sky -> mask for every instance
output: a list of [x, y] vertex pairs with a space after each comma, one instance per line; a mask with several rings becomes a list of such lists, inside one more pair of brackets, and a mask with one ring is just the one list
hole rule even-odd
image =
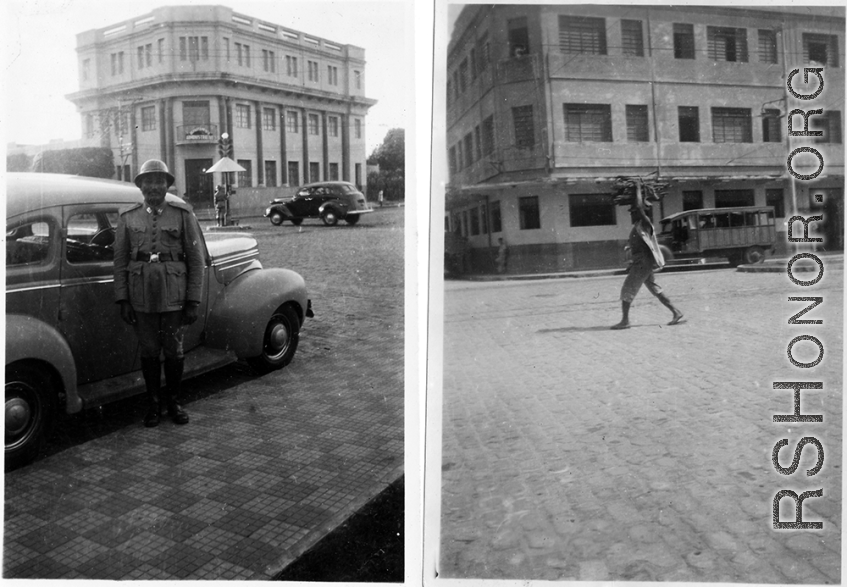
[[169, 5], [223, 5], [244, 14], [343, 44], [352, 44], [365, 49], [365, 95], [378, 101], [366, 118], [366, 145], [368, 154], [380, 144], [390, 128], [409, 128], [414, 100], [409, 99], [414, 78], [413, 42], [408, 33], [413, 17], [411, 1], [389, 0], [378, 2], [346, 0], [303, 2], [286, 2], [279, 0], [151, 0], [145, 1], [111, 0], [8, 0], [4, 3], [3, 58], [4, 115], [2, 120], [4, 143], [41, 144], [55, 139], [78, 140], [81, 134], [80, 118], [74, 105], [64, 97], [78, 90], [78, 64], [76, 56], [76, 34], [89, 30], [100, 28], [143, 15], [157, 7]]

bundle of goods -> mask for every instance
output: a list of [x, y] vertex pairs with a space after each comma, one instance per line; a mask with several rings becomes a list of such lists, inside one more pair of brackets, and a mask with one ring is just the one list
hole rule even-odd
[[643, 202], [646, 206], [650, 206], [659, 201], [663, 198], [668, 188], [668, 184], [659, 182], [654, 179], [647, 179], [640, 177], [629, 177], [621, 176], [616, 178], [613, 195], [613, 200], [616, 205], [626, 206], [630, 206], [634, 205], [639, 187]]

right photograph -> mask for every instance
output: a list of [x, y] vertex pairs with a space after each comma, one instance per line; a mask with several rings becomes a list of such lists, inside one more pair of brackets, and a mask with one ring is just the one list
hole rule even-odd
[[[436, 34], [433, 151], [433, 240], [443, 239], [443, 287], [432, 297], [444, 316], [432, 332], [442, 346], [430, 360], [441, 363], [434, 436], [429, 470], [440, 470], [432, 559], [438, 579], [677, 581], [777, 584], [837, 584], [841, 582], [844, 181], [843, 137], [845, 16], [844, 7], [468, 4], [437, 4], [445, 34]], [[434, 245], [433, 283], [441, 280], [440, 249]]]

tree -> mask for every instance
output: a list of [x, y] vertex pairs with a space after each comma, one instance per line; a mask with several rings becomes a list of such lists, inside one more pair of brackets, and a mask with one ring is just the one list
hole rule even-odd
[[16, 153], [18, 154], [7, 155], [7, 160], [6, 167], [8, 172], [25, 172], [30, 171], [31, 165], [31, 157], [24, 153]]
[[405, 197], [405, 129], [396, 128], [388, 131], [381, 145], [376, 148], [368, 159], [368, 164], [379, 164], [379, 172], [371, 172], [368, 176], [368, 199], [375, 200], [378, 196], [378, 191], [383, 190], [385, 200], [403, 201]]
[[114, 159], [111, 149], [98, 147], [79, 148], [43, 151], [35, 155], [32, 164], [32, 171], [43, 173], [59, 173], [101, 178], [112, 178], [115, 172]]

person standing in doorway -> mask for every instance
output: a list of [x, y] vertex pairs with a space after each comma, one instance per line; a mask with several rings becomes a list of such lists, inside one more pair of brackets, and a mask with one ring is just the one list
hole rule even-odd
[[[205, 252], [200, 226], [190, 206], [177, 198], [166, 201], [166, 192], [175, 179], [163, 161], [149, 160], [143, 164], [135, 180], [145, 200], [121, 212], [117, 225], [114, 249], [114, 279], [115, 295], [123, 320], [135, 328], [141, 351], [141, 366], [149, 401], [149, 409], [143, 420], [146, 428], [159, 425], [162, 403], [175, 424], [188, 424], [189, 418], [177, 401], [184, 367], [183, 340], [185, 328], [197, 320], [200, 306], [205, 266]], [[164, 352], [165, 389], [161, 389], [161, 369], [160, 356]]]
[[498, 238], [499, 245], [496, 259], [497, 273], [501, 274], [505, 273], [507, 267], [508, 247], [505, 242], [503, 238]]
[[620, 298], [622, 306], [622, 320], [610, 329], [617, 330], [630, 328], [629, 313], [631, 305], [642, 285], [646, 286], [648, 290], [664, 305], [671, 311], [673, 315], [669, 325], [676, 325], [683, 321], [683, 313], [674, 306], [654, 279], [654, 270], [664, 267], [664, 259], [660, 250], [653, 225], [645, 210], [647, 205], [642, 197], [640, 184], [637, 188], [630, 210], [633, 225], [629, 237], [629, 243], [632, 260], [632, 264], [622, 287]]

